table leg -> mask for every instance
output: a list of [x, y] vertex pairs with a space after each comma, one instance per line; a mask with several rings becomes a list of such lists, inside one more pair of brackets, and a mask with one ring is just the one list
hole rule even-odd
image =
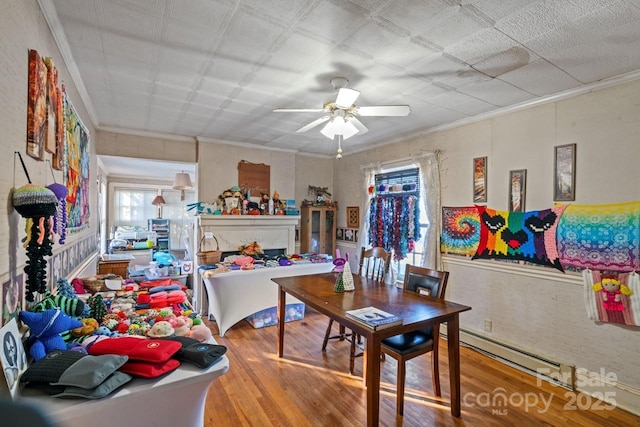
[[461, 397], [460, 382], [460, 362], [459, 339], [459, 317], [456, 313], [453, 317], [447, 320], [447, 335], [448, 347], [449, 365], [450, 387], [451, 409], [452, 416], [461, 417], [461, 408], [460, 401]]
[[379, 420], [380, 377], [381, 368], [380, 363], [381, 341], [376, 335], [365, 338], [366, 342], [366, 350], [363, 356], [365, 359], [363, 368], [367, 370], [364, 372], [365, 382], [367, 389], [366, 393], [367, 397], [367, 426], [372, 427], [378, 426]]
[[284, 330], [285, 325], [286, 293], [281, 286], [278, 286], [279, 293], [278, 300], [277, 308], [278, 314], [278, 339], [277, 348], [278, 356], [281, 357], [283, 356]]

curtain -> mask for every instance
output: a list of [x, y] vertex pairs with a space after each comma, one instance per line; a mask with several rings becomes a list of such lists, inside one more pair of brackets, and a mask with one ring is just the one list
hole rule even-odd
[[423, 267], [441, 270], [440, 236], [441, 224], [442, 220], [441, 215], [441, 195], [440, 172], [440, 151], [435, 151], [422, 154], [414, 158], [420, 169], [421, 176], [420, 181], [422, 188], [421, 190], [423, 207], [427, 215], [429, 225], [426, 230], [426, 235], [424, 239], [422, 266]]
[[[364, 221], [361, 221], [361, 225], [358, 234], [358, 238], [356, 244], [356, 251], [354, 255], [359, 256], [361, 247], [369, 247], [368, 235], [370, 226], [369, 221], [369, 216], [368, 214], [371, 201], [371, 198], [368, 193], [368, 187], [374, 184], [376, 174], [380, 173], [381, 167], [380, 163], [370, 164], [361, 166], [363, 181], [362, 193], [364, 196], [364, 201], [360, 207], [360, 212], [364, 217]], [[354, 272], [357, 271], [357, 264], [359, 260], [355, 261], [356, 256], [351, 258], [356, 262], [356, 266], [351, 266]]]

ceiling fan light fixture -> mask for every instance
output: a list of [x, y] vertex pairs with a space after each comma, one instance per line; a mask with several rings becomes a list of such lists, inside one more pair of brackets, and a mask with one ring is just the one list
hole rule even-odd
[[345, 121], [345, 119], [341, 116], [336, 116], [323, 127], [321, 133], [328, 138], [333, 140], [336, 135], [342, 135], [342, 139], [347, 139], [354, 135], [358, 133], [358, 129], [349, 121]]

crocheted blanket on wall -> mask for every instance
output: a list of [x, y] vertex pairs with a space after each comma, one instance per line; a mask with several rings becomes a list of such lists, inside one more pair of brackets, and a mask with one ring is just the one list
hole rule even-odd
[[636, 326], [640, 326], [640, 276], [635, 272], [608, 274], [604, 274], [600, 271], [585, 269], [582, 273], [583, 277], [585, 305], [588, 317], [595, 321]]
[[476, 253], [480, 236], [480, 217], [476, 206], [467, 206], [465, 207], [442, 207], [442, 214], [441, 252], [449, 254], [466, 255], [470, 256]]
[[557, 241], [560, 260], [563, 265], [596, 270], [629, 271], [640, 269], [640, 201], [623, 203], [594, 205], [569, 205], [563, 215], [557, 230]]
[[520, 260], [552, 267], [564, 272], [558, 256], [556, 245], [556, 230], [560, 217], [567, 206], [563, 205], [541, 211], [512, 212], [489, 209], [484, 206], [476, 206], [480, 219], [480, 238], [477, 250], [472, 259], [489, 259]]

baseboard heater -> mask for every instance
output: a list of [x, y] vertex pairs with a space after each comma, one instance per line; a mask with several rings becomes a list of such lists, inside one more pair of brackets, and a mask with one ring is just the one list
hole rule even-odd
[[564, 363], [553, 361], [543, 357], [488, 337], [479, 334], [473, 331], [460, 329], [460, 341], [462, 345], [465, 345], [504, 363], [545, 380], [570, 390], [574, 390], [574, 385], [575, 367]]

